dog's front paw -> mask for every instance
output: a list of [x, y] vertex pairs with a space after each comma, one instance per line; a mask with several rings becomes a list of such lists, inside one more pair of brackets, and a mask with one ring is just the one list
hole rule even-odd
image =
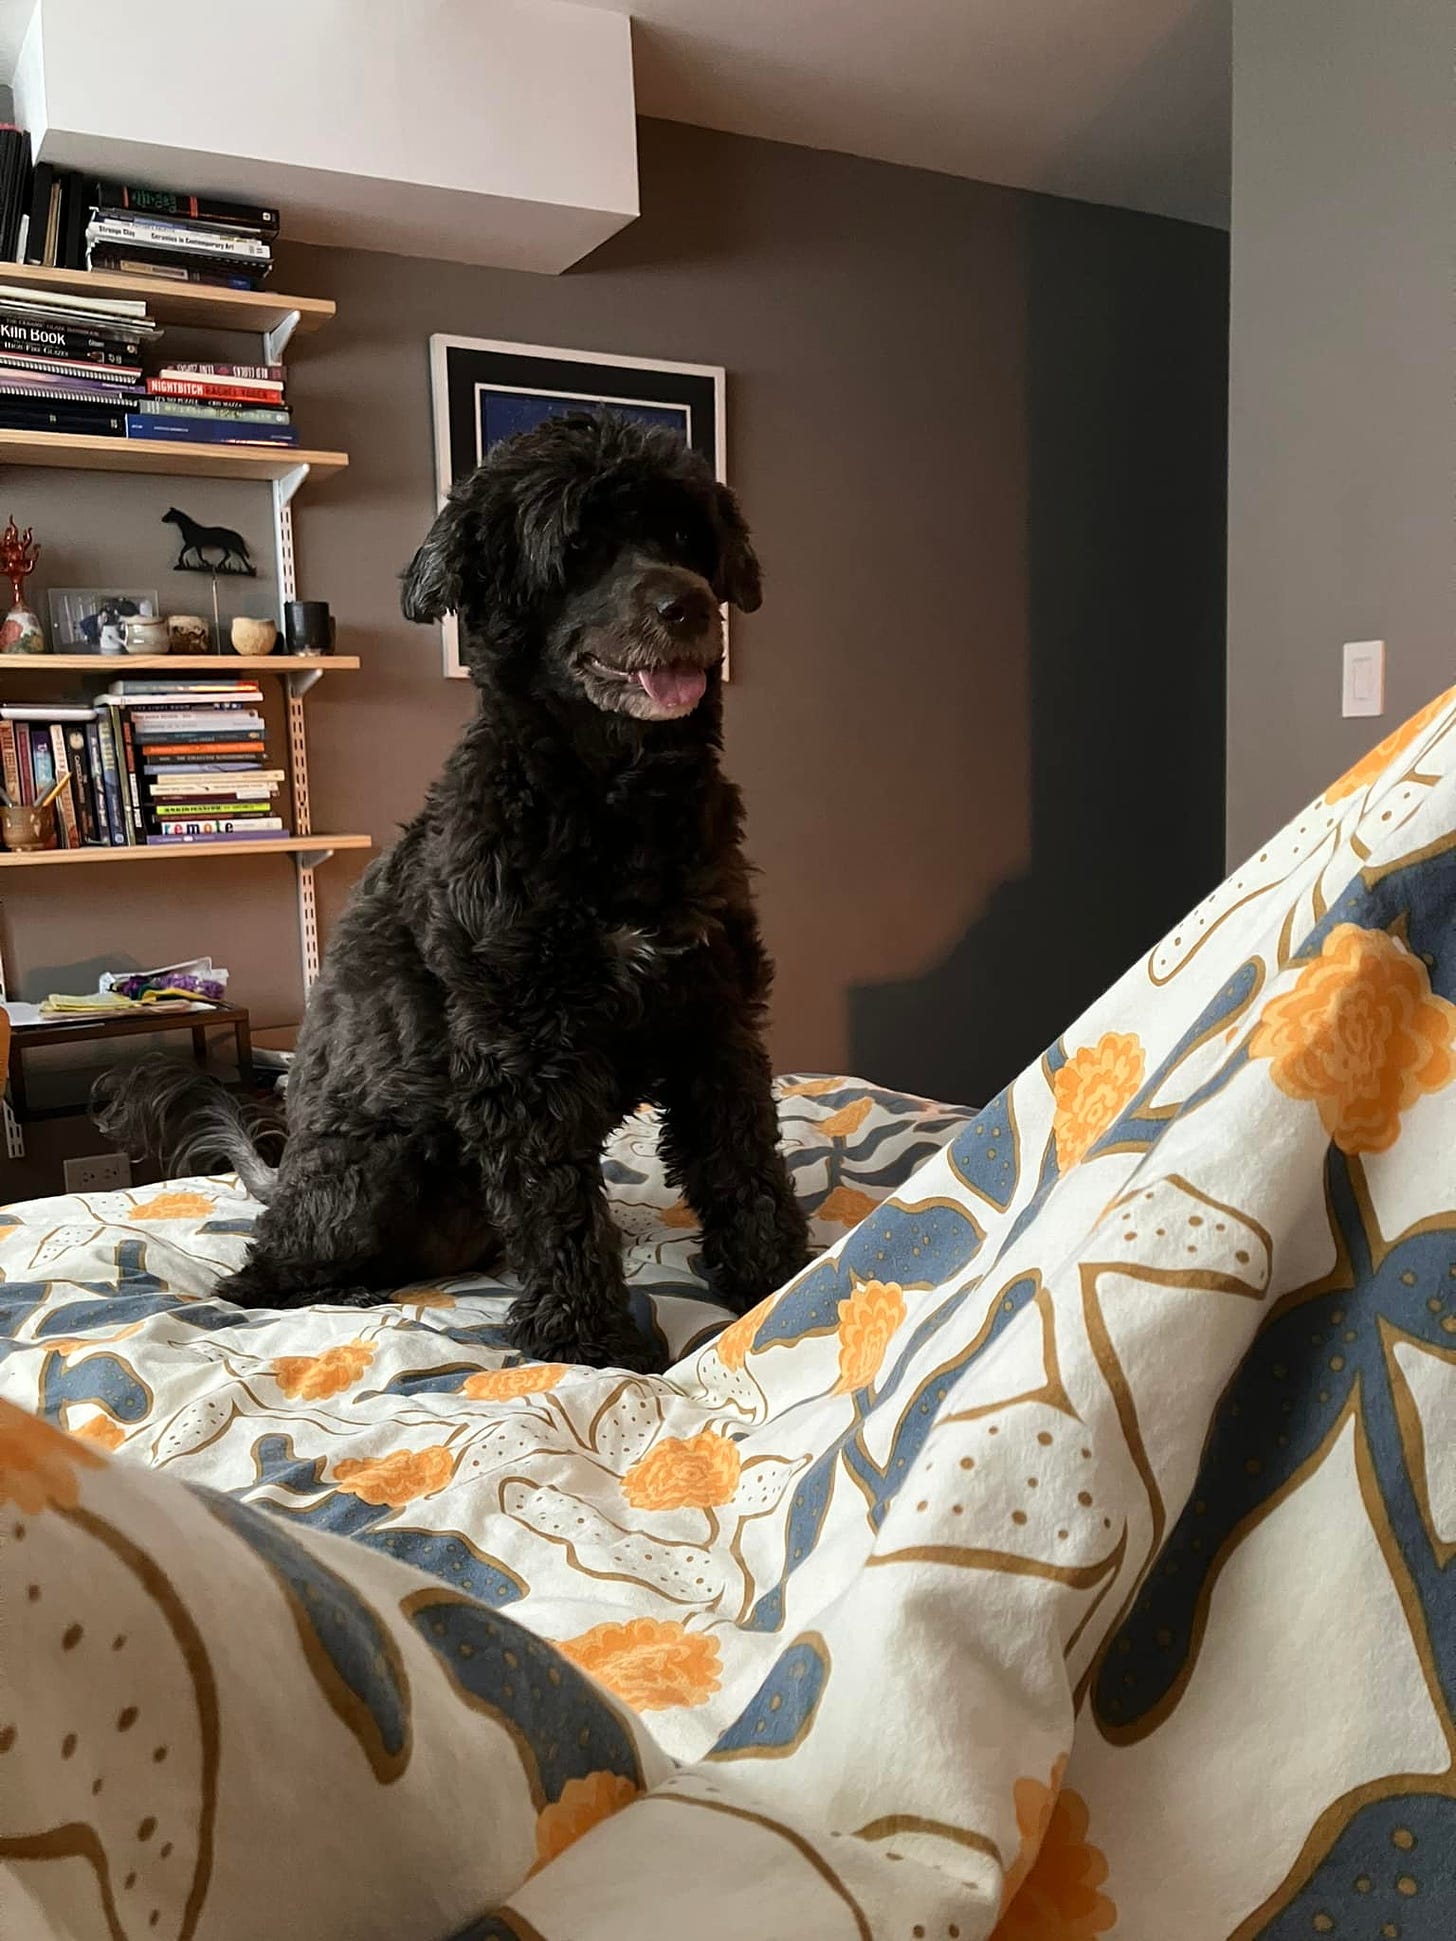
[[643, 1334], [624, 1309], [579, 1318], [560, 1308], [547, 1315], [517, 1304], [508, 1321], [506, 1331], [511, 1347], [534, 1360], [600, 1367], [618, 1367], [645, 1374], [661, 1373], [668, 1363], [664, 1344]]

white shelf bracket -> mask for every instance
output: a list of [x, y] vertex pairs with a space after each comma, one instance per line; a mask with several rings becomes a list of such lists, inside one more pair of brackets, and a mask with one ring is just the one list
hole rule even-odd
[[296, 309], [288, 312], [273, 326], [263, 333], [264, 361], [271, 364], [281, 363], [287, 346], [300, 322], [300, 312]]

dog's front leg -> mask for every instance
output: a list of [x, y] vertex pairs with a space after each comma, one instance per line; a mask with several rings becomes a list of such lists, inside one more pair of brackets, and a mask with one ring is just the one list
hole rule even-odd
[[515, 1127], [509, 1140], [492, 1139], [481, 1161], [489, 1214], [505, 1238], [507, 1253], [523, 1284], [508, 1323], [512, 1345], [534, 1359], [656, 1372], [666, 1365], [664, 1348], [641, 1332], [630, 1315], [618, 1235], [608, 1209], [597, 1146], [570, 1154], [537, 1137], [522, 1138]]
[[756, 1034], [746, 1028], [728, 1031], [716, 1041], [686, 1048], [663, 1087], [662, 1149], [669, 1177], [680, 1184], [701, 1225], [703, 1264], [715, 1294], [742, 1313], [791, 1278], [808, 1260], [807, 1226], [778, 1143], [779, 1130], [768, 1058]]

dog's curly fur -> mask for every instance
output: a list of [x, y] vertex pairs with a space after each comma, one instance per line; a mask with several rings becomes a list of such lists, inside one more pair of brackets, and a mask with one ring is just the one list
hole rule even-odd
[[510, 1322], [512, 1343], [533, 1357], [641, 1367], [660, 1365], [660, 1351], [632, 1323], [599, 1163], [606, 1134], [642, 1101], [661, 1106], [664, 1158], [700, 1220], [704, 1267], [719, 1297], [741, 1312], [798, 1269], [806, 1257], [805, 1226], [781, 1155], [761, 1027], [771, 973], [750, 899], [739, 792], [721, 774], [720, 604], [759, 605], [759, 568], [734, 498], [675, 438], [611, 416], [558, 417], [497, 447], [452, 493], [403, 578], [403, 612], [420, 622], [454, 611], [481, 705], [415, 819], [367, 872], [335, 931], [305, 1016], [287, 1090], [288, 1139], [275, 1178], [234, 1115], [176, 1081], [165, 1097], [146, 1065], [108, 1080], [98, 1123], [120, 1143], [238, 1165], [267, 1200], [247, 1261], [217, 1291], [247, 1306], [295, 1306], [316, 1298], [376, 1302], [407, 1280], [477, 1267], [502, 1248], [523, 1282]]

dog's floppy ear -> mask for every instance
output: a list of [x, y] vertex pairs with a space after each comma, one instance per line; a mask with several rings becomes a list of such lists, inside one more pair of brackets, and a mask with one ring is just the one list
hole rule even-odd
[[458, 610], [462, 597], [467, 515], [463, 504], [452, 494], [437, 516], [426, 537], [401, 577], [401, 608], [406, 619], [426, 624]]
[[714, 503], [719, 533], [719, 565], [713, 588], [718, 598], [746, 613], [755, 611], [761, 604], [762, 593], [760, 565], [735, 496], [725, 485], [718, 483], [714, 489]]

